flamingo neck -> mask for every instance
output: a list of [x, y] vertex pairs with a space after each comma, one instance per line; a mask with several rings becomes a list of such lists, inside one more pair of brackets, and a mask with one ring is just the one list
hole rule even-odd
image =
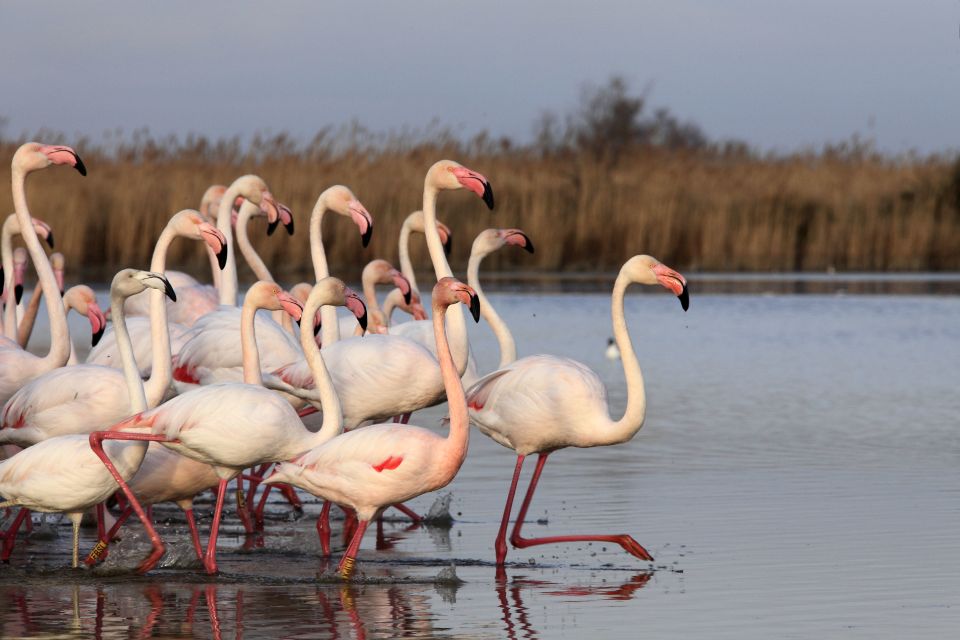
[[[166, 300], [164, 292], [150, 288], [150, 324], [152, 359], [150, 376], [145, 385], [145, 392], [148, 406], [152, 408], [160, 404], [172, 383], [172, 369], [171, 350], [166, 309]], [[164, 229], [157, 241], [151, 261], [151, 271], [158, 273], [165, 273], [166, 258], [170, 244], [179, 233], [169, 224]]]
[[[22, 318], [17, 327], [16, 338], [21, 347], [26, 348], [33, 330], [39, 310], [39, 306], [42, 299], [42, 291], [40, 283], [38, 282], [26, 307]], [[65, 312], [69, 311], [69, 306], [64, 299]], [[71, 359], [75, 355], [71, 343]]]
[[259, 212], [259, 207], [244, 199], [236, 224], [236, 244], [244, 258], [256, 276], [257, 280], [275, 282], [269, 270], [250, 242], [247, 228], [249, 221], [253, 215]]
[[238, 186], [230, 185], [220, 202], [217, 217], [217, 227], [225, 237], [227, 249], [227, 257], [224, 267], [220, 272], [219, 281], [219, 301], [221, 305], [236, 307], [238, 290], [237, 269], [231, 221], [231, 212], [233, 203], [240, 194]]
[[[430, 183], [429, 174], [425, 182], [423, 197], [424, 229], [429, 253], [438, 282], [442, 277], [452, 277], [453, 273], [446, 258], [437, 226], [436, 209], [436, 202], [438, 194], [437, 188]], [[458, 372], [461, 376], [466, 369], [468, 353], [468, 341], [466, 325], [462, 306], [459, 302], [452, 306], [454, 310], [449, 314], [449, 331], [448, 336], [453, 357]]]
[[[321, 428], [315, 433], [311, 433], [306, 437], [304, 450], [310, 449], [326, 442], [339, 434], [342, 430], [343, 425], [342, 410], [339, 399], [312, 331], [311, 322], [304, 320], [300, 330], [300, 342], [313, 378], [315, 387], [319, 392], [323, 415]], [[302, 316], [306, 319], [315, 317], [317, 306], [309, 305]]]
[[376, 288], [377, 283], [374, 276], [370, 275], [362, 278], [362, 287], [363, 293], [366, 303], [368, 315], [373, 318], [376, 315], [383, 316], [381, 307], [377, 299]]
[[604, 444], [613, 444], [630, 440], [642, 426], [645, 418], [646, 401], [643, 377], [627, 328], [624, 310], [624, 301], [625, 293], [632, 281], [621, 271], [615, 283], [612, 295], [611, 309], [612, 313], [612, 325], [615, 341], [620, 351], [627, 388], [627, 404], [625, 412], [621, 419], [613, 423], [610, 429], [603, 431]]
[[447, 338], [445, 322], [446, 308], [434, 305], [432, 319], [441, 374], [448, 402], [449, 426], [449, 433], [445, 441], [448, 458], [445, 460], [453, 465], [453, 475], [459, 469], [467, 453], [469, 425], [466, 401], [461, 379], [462, 374], [456, 367]]
[[399, 244], [398, 249], [400, 269], [402, 274], [406, 277], [410, 284], [412, 291], [419, 296], [420, 292], [417, 283], [415, 273], [410, 256], [410, 249], [409, 245], [410, 241], [410, 237], [413, 231], [409, 216], [403, 223], [399, 236]]
[[243, 305], [241, 315], [241, 335], [243, 378], [244, 383], [262, 386], [263, 382], [259, 355], [255, 333], [255, 317], [259, 307], [253, 296], [248, 293]]
[[140, 377], [130, 337], [125, 322], [124, 302], [125, 297], [111, 290], [110, 296], [111, 312], [118, 349], [120, 353], [125, 382], [127, 387], [131, 413], [139, 413], [147, 410], [148, 404], [143, 383]]
[[488, 323], [493, 331], [498, 343], [500, 351], [500, 359], [497, 369], [502, 368], [515, 361], [517, 356], [515, 341], [509, 328], [488, 300], [482, 290], [479, 279], [479, 265], [487, 254], [483, 253], [471, 253], [468, 263], [467, 274], [467, 282], [475, 291], [480, 301], [480, 308], [481, 314]]
[[14, 270], [12, 240], [14, 230], [18, 225], [18, 219], [16, 215], [7, 217], [0, 232], [0, 257], [2, 257], [3, 277], [4, 277], [3, 290], [6, 296], [6, 300], [3, 310], [3, 333], [7, 338], [16, 339], [17, 335], [16, 302], [13, 293], [15, 275]]
[[[315, 273], [315, 281], [318, 282], [330, 275], [322, 237], [322, 220], [328, 208], [324, 195], [320, 195], [311, 214], [309, 231], [311, 255]], [[335, 307], [325, 304], [321, 309], [321, 339], [324, 346], [337, 342], [340, 338], [337, 316]]]
[[50, 263], [40, 244], [27, 207], [25, 191], [26, 172], [14, 165], [12, 172], [13, 198], [21, 235], [32, 261], [40, 282], [50, 322], [51, 336], [51, 345], [48, 354], [40, 359], [39, 372], [51, 370], [65, 365], [69, 357], [70, 349], [70, 341], [66, 317], [62, 303], [62, 298]]

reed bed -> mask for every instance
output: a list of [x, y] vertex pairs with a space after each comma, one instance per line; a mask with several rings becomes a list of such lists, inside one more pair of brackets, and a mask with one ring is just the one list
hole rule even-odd
[[[60, 137], [79, 151], [89, 170], [88, 178], [66, 170], [37, 174], [27, 182], [32, 213], [50, 223], [73, 272], [91, 279], [104, 278], [121, 266], [148, 265], [153, 243], [169, 216], [178, 210], [198, 207], [201, 194], [212, 183], [226, 184], [244, 173], [257, 173], [267, 181], [276, 197], [294, 210], [298, 233], [291, 238], [280, 232], [267, 238], [262, 221], [250, 225], [253, 241], [279, 280], [306, 280], [311, 272], [307, 234], [309, 214], [321, 190], [335, 183], [348, 185], [373, 214], [376, 226], [370, 248], [361, 249], [357, 228], [346, 219], [326, 219], [324, 237], [333, 272], [355, 282], [364, 263], [374, 257], [396, 258], [398, 230], [406, 214], [420, 207], [424, 172], [434, 160], [450, 157], [487, 175], [493, 186], [498, 206], [492, 214], [468, 191], [441, 195], [439, 217], [454, 229], [453, 268], [463, 270], [473, 237], [485, 227], [521, 227], [534, 239], [536, 255], [507, 250], [492, 256], [484, 266], [493, 270], [554, 271], [613, 271], [633, 253], [647, 252], [680, 269], [708, 271], [919, 271], [960, 270], [960, 164], [945, 156], [891, 158], [855, 150], [764, 157], [738, 150], [630, 148], [613, 162], [586, 151], [547, 152], [481, 137], [464, 143], [442, 134], [429, 141], [376, 143], [325, 139], [323, 134], [304, 144], [282, 135], [242, 145], [236, 140], [213, 142], [200, 138], [160, 141], [139, 139], [111, 150]], [[184, 242], [174, 250], [170, 265], [201, 273], [208, 263], [201, 249]], [[12, 212], [8, 161], [19, 141], [0, 142], [0, 197]], [[419, 242], [412, 252], [418, 264], [427, 265], [426, 249]]]

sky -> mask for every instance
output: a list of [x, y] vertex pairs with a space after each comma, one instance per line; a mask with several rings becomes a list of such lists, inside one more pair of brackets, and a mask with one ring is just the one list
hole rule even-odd
[[892, 154], [912, 150], [924, 153], [957, 149], [960, 130], [952, 120], [960, 111], [960, 0], [929, 0], [599, 0], [572, 3], [566, 0], [334, 2], [283, 0], [269, 2], [15, 2], [0, 0], [0, 132], [10, 136], [46, 128], [101, 140], [109, 130], [147, 128], [155, 135], [197, 133], [215, 137], [286, 131], [306, 140], [322, 127], [357, 121], [375, 131], [422, 129], [437, 120], [468, 136], [482, 130], [523, 140], [531, 139], [534, 121], [545, 109], [563, 113], [576, 107], [583, 86], [601, 84], [614, 74], [623, 76], [637, 93], [646, 91], [650, 105], [667, 107], [682, 119], [697, 122], [712, 139], [740, 139], [760, 150], [789, 151], [849, 139], [854, 133]]

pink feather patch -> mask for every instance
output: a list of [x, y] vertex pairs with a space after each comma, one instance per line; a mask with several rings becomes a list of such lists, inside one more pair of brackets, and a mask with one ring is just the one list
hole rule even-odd
[[374, 469], [378, 472], [382, 472], [384, 470], [393, 470], [397, 468], [402, 463], [403, 459], [402, 457], [389, 456], [386, 460], [377, 465], [372, 465]]

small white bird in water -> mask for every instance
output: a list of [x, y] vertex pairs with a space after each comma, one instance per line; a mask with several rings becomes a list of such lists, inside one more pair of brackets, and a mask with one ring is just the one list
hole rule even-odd
[[605, 353], [606, 358], [612, 360], [619, 360], [621, 357], [620, 351], [613, 337], [609, 337], [607, 347]]

